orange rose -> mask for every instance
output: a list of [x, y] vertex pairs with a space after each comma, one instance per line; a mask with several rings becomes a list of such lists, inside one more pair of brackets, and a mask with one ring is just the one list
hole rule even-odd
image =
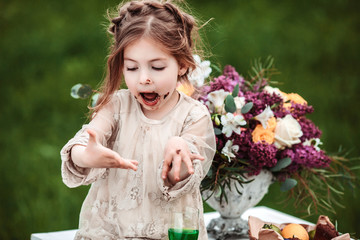
[[287, 93], [287, 98], [292, 102], [298, 104], [307, 104], [307, 101], [302, 98], [299, 94], [293, 93], [289, 93], [288, 95]]
[[195, 90], [193, 86], [192, 85], [187, 83], [182, 83], [184, 84], [180, 84], [177, 88], [177, 90], [184, 93], [188, 96], [192, 96], [192, 94], [193, 94]]
[[268, 119], [267, 124], [267, 130], [274, 132], [277, 122], [275, 117], [272, 117]]
[[283, 106], [283, 108], [290, 110], [292, 105], [289, 101], [288, 103], [284, 103]]
[[274, 141], [274, 137], [275, 135], [273, 131], [269, 130], [269, 128], [266, 129], [265, 130], [261, 124], [258, 124], [254, 130], [253, 129], [252, 135], [252, 139], [254, 143], [261, 142], [265, 142], [269, 144], [272, 144]]

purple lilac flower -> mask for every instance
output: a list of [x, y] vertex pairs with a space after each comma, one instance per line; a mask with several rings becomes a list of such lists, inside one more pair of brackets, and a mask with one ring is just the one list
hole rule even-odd
[[322, 150], [321, 151], [317, 151], [313, 146], [303, 146], [302, 144], [298, 144], [295, 149], [295, 153], [296, 155], [295, 159], [294, 159], [296, 163], [309, 168], [323, 168], [328, 167], [330, 162], [330, 158], [326, 156]]
[[210, 83], [210, 92], [222, 89], [224, 89], [224, 91], [232, 92], [234, 88], [238, 82], [234, 80], [229, 77], [222, 75], [218, 77], [214, 79], [215, 80]]
[[301, 127], [301, 129], [303, 133], [302, 137], [300, 139], [303, 143], [306, 139], [307, 140], [315, 138], [320, 138], [322, 133], [320, 129], [310, 120], [304, 117], [302, 117], [298, 119], [298, 121]]
[[263, 167], [273, 167], [276, 165], [277, 161], [276, 157], [277, 149], [275, 146], [270, 144], [258, 142], [259, 143], [256, 143], [252, 144], [249, 150], [249, 160], [250, 164], [256, 169], [253, 172], [254, 175], [258, 175]]
[[283, 107], [278, 109], [278, 111], [274, 111], [274, 115], [278, 118], [282, 118], [289, 114], [290, 114], [296, 119], [305, 115], [308, 114], [312, 113], [314, 111], [313, 107], [306, 104], [301, 104], [291, 103], [291, 105], [290, 109], [283, 108]]
[[233, 144], [239, 146], [239, 149], [237, 153], [235, 153], [236, 157], [240, 159], [249, 159], [249, 149], [252, 143], [252, 138], [251, 133], [249, 129], [248, 129], [244, 131], [243, 131], [239, 134], [233, 134]]
[[247, 91], [249, 92], [245, 92], [244, 96], [246, 102], [253, 102], [253, 106], [249, 113], [244, 114], [244, 119], [248, 120], [254, 117], [259, 114], [264, 110], [266, 106], [271, 106], [277, 103], [281, 103], [282, 102], [282, 98], [276, 94], [270, 94], [266, 92], [253, 92]]
[[309, 114], [313, 112], [314, 111], [313, 107], [306, 104], [298, 104], [292, 103], [291, 106], [291, 112], [292, 116], [296, 119], [307, 114]]
[[226, 65], [223, 71], [223, 75], [224, 75], [230, 78], [231, 79], [235, 80], [238, 84], [239, 82], [240, 89], [243, 84], [244, 84], [245, 80], [242, 76], [240, 76], [233, 66], [229, 65]]
[[298, 145], [293, 145], [292, 149], [285, 150], [280, 154], [280, 158], [289, 157], [293, 160], [291, 164], [288, 168], [289, 172], [292, 173], [297, 171], [301, 168], [324, 168], [328, 167], [331, 161], [331, 159], [322, 150], [318, 151], [312, 146], [304, 146], [301, 144], [296, 144]]
[[281, 106], [278, 110], [277, 108], [277, 111], [272, 111], [274, 112], [274, 116], [277, 118], [284, 118], [286, 115], [291, 114], [290, 110], [282, 107]]
[[223, 135], [219, 136], [218, 134], [216, 137], [216, 146], [217, 150], [221, 152], [222, 149], [225, 145], [226, 141], [227, 140], [223, 139]]
[[212, 81], [211, 81], [209, 86], [204, 86], [200, 89], [199, 90], [202, 94], [200, 95], [203, 95], [199, 97], [199, 100], [204, 103], [208, 101], [207, 96], [209, 93], [215, 91], [223, 89], [223, 90], [231, 93], [238, 82], [234, 80], [229, 77], [222, 75], [219, 76]]
[[288, 158], [293, 159], [295, 158], [295, 154], [293, 150], [293, 149], [291, 149], [287, 148], [283, 150], [278, 152], [278, 159]]

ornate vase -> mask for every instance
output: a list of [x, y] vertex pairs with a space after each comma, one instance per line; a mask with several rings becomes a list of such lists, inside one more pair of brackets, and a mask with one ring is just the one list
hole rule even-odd
[[[273, 182], [273, 176], [269, 170], [262, 170], [258, 176], [251, 176], [246, 179], [253, 180], [252, 182], [240, 185], [237, 181], [231, 180], [231, 191], [227, 187], [225, 191], [228, 200], [227, 203], [224, 198], [220, 204], [220, 198], [216, 192], [209, 198], [207, 198], [211, 195], [211, 191], [203, 191], [203, 197], [206, 201], [208, 205], [220, 213], [220, 218], [212, 219], [207, 228], [208, 232], [217, 239], [222, 239], [234, 237], [248, 237], [248, 222], [241, 219], [241, 215], [248, 209], [257, 205], [267, 192], [269, 187]], [[235, 188], [235, 183], [242, 194], [240, 195]]]

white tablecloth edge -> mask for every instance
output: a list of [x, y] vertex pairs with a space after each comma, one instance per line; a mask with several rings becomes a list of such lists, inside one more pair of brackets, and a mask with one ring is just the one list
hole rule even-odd
[[[256, 206], [258, 207], [251, 208], [244, 212], [244, 213], [241, 217], [242, 219], [247, 220], [249, 216], [254, 216], [259, 218], [264, 221], [268, 222], [279, 223], [291, 223], [308, 224], [312, 225], [313, 223], [309, 222], [282, 212], [263, 206]], [[77, 229], [72, 230], [58, 231], [54, 232], [42, 233], [35, 233], [31, 234], [31, 240], [73, 240], [76, 233]], [[208, 225], [212, 218], [216, 218], [221, 216], [218, 212], [210, 212], [204, 214], [205, 225]]]

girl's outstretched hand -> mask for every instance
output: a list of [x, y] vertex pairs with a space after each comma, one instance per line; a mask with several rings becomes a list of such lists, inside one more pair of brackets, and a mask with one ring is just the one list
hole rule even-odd
[[186, 142], [183, 138], [179, 137], [173, 137], [169, 139], [169, 140], [165, 148], [164, 157], [164, 161], [162, 171], [162, 175], [161, 175], [164, 180], [167, 178], [169, 179], [170, 183], [174, 184], [179, 181], [184, 179], [189, 175], [194, 173], [193, 165], [192, 161], [196, 159], [203, 160], [205, 158], [198, 154], [191, 153]]
[[122, 158], [118, 153], [110, 149], [105, 147], [97, 140], [96, 133], [92, 130], [88, 129], [87, 131], [89, 135], [89, 140], [87, 146], [85, 147], [81, 145], [75, 145], [72, 149], [72, 158], [75, 163], [81, 167], [92, 168], [116, 168], [131, 169], [136, 171], [138, 163], [136, 160], [131, 160]]

